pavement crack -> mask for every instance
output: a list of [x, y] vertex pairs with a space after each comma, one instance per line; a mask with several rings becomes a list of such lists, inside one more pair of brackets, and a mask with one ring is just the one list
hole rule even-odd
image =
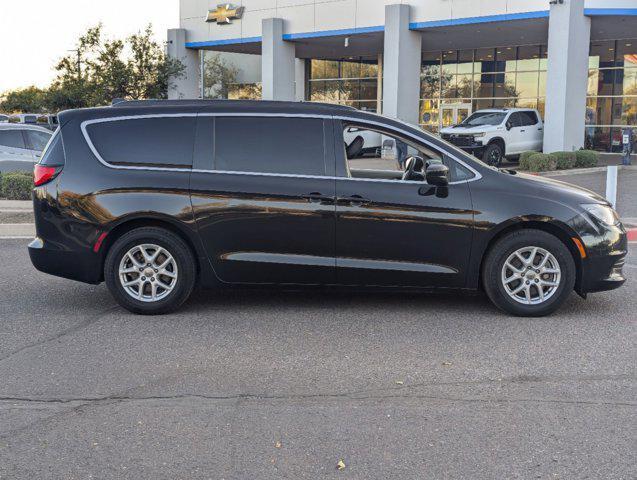
[[28, 344], [0, 357], [0, 362], [10, 358], [19, 353], [54, 341], [83, 329], [97, 322], [114, 310], [119, 308], [117, 304], [112, 306], [93, 317], [61, 331], [52, 336], [39, 341]]
[[6, 397], [0, 397], [0, 402], [13, 402], [43, 404], [78, 404], [82, 406], [94, 404], [105, 404], [125, 402], [137, 402], [187, 400], [222, 401], [251, 400], [284, 400], [304, 400], [347, 399], [360, 401], [367, 400], [400, 399], [415, 399], [437, 401], [490, 403], [494, 404], [503, 403], [557, 403], [562, 404], [585, 405], [637, 406], [636, 402], [581, 399], [509, 397], [476, 397], [447, 395], [405, 394], [394, 390], [387, 392], [380, 391], [370, 394], [358, 394], [354, 392], [280, 395], [243, 393], [227, 395], [182, 394], [178, 395], [136, 396], [121, 396], [54, 398]]

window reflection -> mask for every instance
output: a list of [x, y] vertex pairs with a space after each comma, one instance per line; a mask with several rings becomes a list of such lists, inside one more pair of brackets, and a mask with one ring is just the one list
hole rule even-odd
[[[504, 107], [536, 108], [544, 117], [548, 58], [546, 45], [526, 45], [456, 51], [452, 50], [422, 53], [420, 121], [422, 127], [435, 132], [448, 118], [450, 109], [441, 107], [454, 106], [461, 108], [470, 104], [472, 111], [485, 108]], [[637, 39], [625, 40], [595, 41], [590, 46], [588, 82], [587, 87], [586, 132], [587, 147], [605, 151], [615, 151], [621, 147], [620, 136], [622, 127], [637, 126]]]
[[339, 60], [328, 60], [314, 59], [309, 62], [310, 72], [308, 86], [308, 98], [312, 101], [342, 104], [369, 111], [376, 111], [378, 99], [378, 67], [376, 59], [362, 58]]

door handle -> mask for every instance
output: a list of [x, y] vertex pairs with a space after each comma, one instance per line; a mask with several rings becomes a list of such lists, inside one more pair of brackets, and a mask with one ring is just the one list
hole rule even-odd
[[337, 198], [337, 202], [348, 204], [352, 206], [362, 206], [362, 205], [370, 203], [371, 201], [359, 195], [351, 195], [353, 196], [345, 197], [339, 197]]
[[540, 127], [536, 130], [541, 131], [544, 129]]
[[302, 198], [306, 200], [310, 203], [318, 203], [333, 202], [334, 198], [331, 196], [324, 195], [319, 192], [312, 192], [312, 193], [301, 195], [301, 199]]
[[520, 132], [525, 132], [525, 129], [521, 129]]

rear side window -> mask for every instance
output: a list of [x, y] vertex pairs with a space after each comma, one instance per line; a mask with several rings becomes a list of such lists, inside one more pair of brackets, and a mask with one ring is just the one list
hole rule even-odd
[[27, 143], [27, 148], [33, 150], [42, 151], [48, 142], [51, 137], [51, 134], [44, 132], [33, 130], [25, 130], [26, 137]]
[[523, 126], [529, 126], [537, 124], [538, 122], [537, 114], [535, 112], [531, 111], [522, 111], [518, 113], [520, 117], [522, 127]]
[[196, 117], [160, 117], [158, 118], [138, 118], [100, 122], [87, 125], [87, 133], [96, 150], [105, 161], [112, 164], [128, 165], [192, 167], [192, 161], [196, 121]]
[[263, 173], [272, 173], [325, 176], [324, 142], [323, 121], [319, 119], [303, 118], [247, 117], [218, 117], [215, 121], [215, 157], [214, 168], [218, 170]]
[[15, 129], [9, 130], [0, 130], [0, 146], [15, 148], [19, 148], [24, 149], [25, 147], [24, 139], [21, 130]]
[[53, 137], [42, 153], [42, 157], [38, 163], [42, 165], [51, 166], [60, 166], [65, 164], [65, 155], [61, 135], [58, 130], [53, 136]]

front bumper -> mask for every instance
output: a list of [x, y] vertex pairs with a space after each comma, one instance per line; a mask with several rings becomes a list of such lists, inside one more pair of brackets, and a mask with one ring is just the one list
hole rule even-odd
[[583, 294], [611, 290], [621, 287], [625, 283], [626, 279], [623, 269], [628, 246], [627, 233], [623, 226], [619, 224], [608, 228], [601, 236], [581, 236], [587, 252], [587, 257], [582, 260], [582, 271], [577, 287], [578, 293]]
[[479, 157], [483, 154], [485, 147], [482, 142], [477, 142], [472, 139], [474, 138], [469, 139], [460, 137], [456, 137], [445, 134], [442, 138], [457, 147], [475, 156]]

